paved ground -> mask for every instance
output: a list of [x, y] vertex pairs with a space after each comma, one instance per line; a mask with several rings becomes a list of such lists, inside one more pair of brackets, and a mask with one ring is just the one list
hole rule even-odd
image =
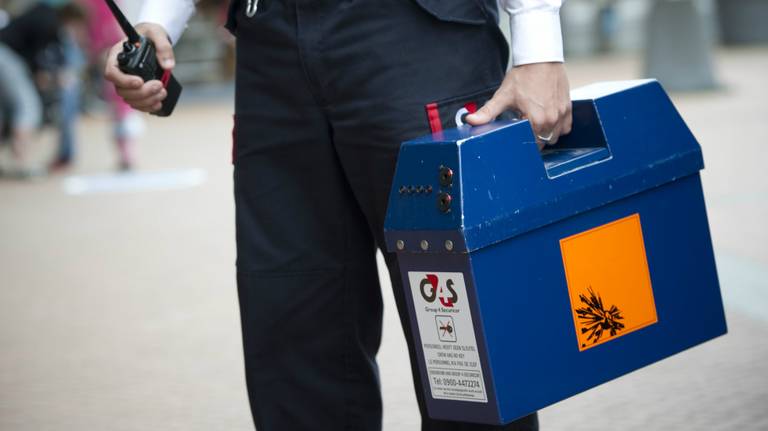
[[[170, 120], [148, 119], [149, 131], [141, 145], [142, 172], [166, 172], [167, 176], [143, 182], [143, 187], [156, 187], [173, 178], [189, 186], [173, 190], [124, 193], [67, 194], [89, 185], [62, 176], [31, 183], [0, 181], [0, 431], [83, 430], [252, 430], [244, 389], [233, 268], [234, 253], [229, 136], [231, 104], [227, 99], [204, 103], [188, 100]], [[731, 334], [544, 410], [541, 415], [544, 430], [768, 430], [768, 228], [768, 186], [764, 166], [767, 138], [768, 48], [720, 52], [718, 62], [724, 89], [715, 92], [675, 95], [676, 104], [702, 143], [708, 167], [703, 175]], [[385, 430], [416, 430], [418, 422], [402, 339], [389, 292], [385, 290], [386, 326], [380, 358], [385, 402]], [[82, 162], [73, 174], [88, 175], [106, 172], [113, 164], [107, 125], [101, 117], [82, 121]], [[639, 66], [634, 58], [571, 62], [570, 69], [574, 86], [605, 79], [633, 78]], [[42, 158], [50, 147], [42, 145], [37, 154]]]

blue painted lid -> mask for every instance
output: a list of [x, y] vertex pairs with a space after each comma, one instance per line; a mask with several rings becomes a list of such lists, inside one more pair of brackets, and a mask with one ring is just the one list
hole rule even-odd
[[[701, 149], [660, 84], [654, 80], [598, 83], [572, 91], [574, 124], [572, 133], [540, 153], [528, 120], [504, 121], [480, 127], [464, 126], [405, 142], [401, 147], [385, 222], [385, 236], [389, 251], [420, 251], [412, 239], [419, 236], [432, 239], [451, 238], [454, 245], [450, 252], [473, 251], [571, 216], [695, 173], [703, 168]], [[397, 247], [397, 240], [404, 238], [411, 239], [406, 247]], [[447, 252], [442, 247], [428, 250]]]

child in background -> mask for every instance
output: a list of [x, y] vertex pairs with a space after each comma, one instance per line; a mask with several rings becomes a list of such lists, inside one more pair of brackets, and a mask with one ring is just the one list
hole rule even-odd
[[[68, 20], [63, 29], [62, 36], [62, 50], [65, 61], [65, 67], [61, 76], [60, 125], [61, 131], [59, 148], [56, 156], [49, 167], [52, 172], [64, 169], [71, 165], [75, 150], [75, 124], [81, 108], [82, 78], [83, 70], [87, 64], [93, 65], [99, 71], [103, 69], [105, 54], [110, 47], [122, 39], [123, 35], [103, 0], [47, 0], [61, 4], [71, 3], [61, 8], [79, 8], [85, 12], [83, 21]], [[133, 138], [141, 129], [141, 119], [135, 116], [131, 107], [117, 96], [114, 86], [101, 82], [101, 93], [110, 110], [113, 121], [113, 135], [118, 157], [118, 170], [123, 171], [131, 170], [135, 163]]]
[[[118, 166], [120, 170], [125, 171], [131, 170], [135, 164], [135, 152], [134, 137], [141, 128], [141, 119], [135, 116], [131, 107], [121, 98], [117, 94], [114, 86], [104, 80], [103, 85], [103, 92], [104, 98], [110, 106], [112, 111], [114, 128], [114, 137], [118, 154]], [[108, 50], [116, 43], [120, 41], [124, 36], [106, 4], [103, 0], [80, 0], [82, 4], [86, 6], [89, 13], [89, 53], [92, 62], [98, 64], [98, 70], [102, 70]]]
[[58, 85], [59, 95], [58, 106], [59, 146], [56, 154], [49, 166], [49, 173], [70, 167], [74, 158], [75, 146], [76, 139], [75, 130], [81, 109], [82, 77], [86, 62], [81, 46], [86, 44], [87, 36], [86, 32], [87, 16], [82, 7], [74, 3], [68, 3], [60, 6], [59, 15], [62, 27], [60, 35], [60, 53], [63, 63], [58, 73]]

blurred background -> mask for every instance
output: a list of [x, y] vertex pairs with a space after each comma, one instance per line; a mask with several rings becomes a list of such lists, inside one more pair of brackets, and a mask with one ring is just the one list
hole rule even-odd
[[[56, 1], [0, 0], [0, 379], [0, 430], [252, 430], [244, 384], [234, 272], [234, 214], [231, 196], [231, 121], [233, 110], [233, 39], [221, 28], [226, 1], [200, 1], [199, 10], [176, 49], [176, 76], [186, 88], [174, 116], [164, 119], [137, 114], [122, 103], [101, 77], [105, 50], [121, 37], [99, 0]], [[573, 88], [596, 81], [656, 77], [662, 81], [703, 148], [707, 166], [703, 178], [730, 334], [546, 409], [541, 412], [542, 430], [674, 429], [709, 430], [768, 430], [768, 184], [763, 163], [768, 152], [768, 0], [567, 0], [562, 12], [568, 70]], [[384, 340], [379, 357], [385, 404], [384, 430], [419, 429], [405, 347], [385, 271], [381, 271], [385, 302]], [[122, 8], [134, 20], [142, 0], [122, 0]]]

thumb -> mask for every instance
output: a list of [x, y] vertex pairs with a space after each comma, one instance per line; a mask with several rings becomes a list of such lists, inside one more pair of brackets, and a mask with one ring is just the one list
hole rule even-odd
[[160, 27], [156, 25], [152, 25], [147, 27], [144, 35], [152, 41], [155, 47], [158, 61], [163, 69], [172, 69], [175, 65], [175, 59], [171, 42], [167, 33]]
[[473, 126], [483, 125], [491, 122], [503, 112], [507, 108], [508, 103], [503, 102], [499, 92], [497, 92], [491, 99], [487, 101], [483, 107], [474, 113], [466, 116], [465, 121]]

